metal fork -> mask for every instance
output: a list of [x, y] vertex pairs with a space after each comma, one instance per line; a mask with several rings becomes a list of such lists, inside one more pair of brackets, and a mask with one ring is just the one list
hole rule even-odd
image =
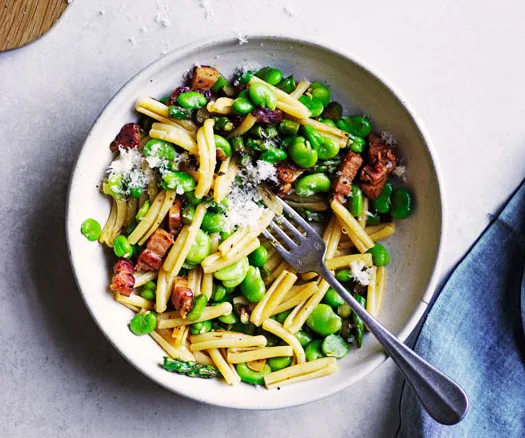
[[[305, 231], [305, 236], [283, 215], [278, 216], [263, 233], [287, 263], [299, 273], [315, 272], [321, 276], [340, 294], [376, 337], [409, 383], [420, 401], [431, 417], [442, 424], [451, 425], [458, 423], [465, 415], [468, 409], [468, 399], [461, 387], [450, 378], [431, 365], [400, 341], [363, 308], [347, 290], [341, 285], [327, 268], [324, 262], [324, 256], [326, 248], [325, 242], [309, 224], [296, 212], [283, 201], [279, 199], [284, 211]], [[283, 242], [287, 249], [277, 240], [274, 234]]]

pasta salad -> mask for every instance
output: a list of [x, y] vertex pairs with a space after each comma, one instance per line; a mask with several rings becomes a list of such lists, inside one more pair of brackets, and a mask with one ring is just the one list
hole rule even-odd
[[116, 301], [136, 312], [128, 324], [132, 335], [150, 335], [166, 353], [163, 366], [167, 371], [203, 378], [221, 377], [230, 385], [244, 382], [270, 389], [331, 374], [337, 370], [337, 360], [362, 345], [366, 327], [345, 301], [316, 273], [297, 274], [260, 234], [282, 210], [276, 196], [281, 197], [307, 220], [318, 224], [327, 246], [325, 264], [371, 314], [378, 318], [386, 290], [389, 251], [380, 242], [396, 232], [395, 220], [410, 216], [413, 206], [412, 194], [392, 176], [403, 178], [404, 167], [399, 164], [394, 137], [390, 133], [373, 134], [371, 120], [363, 115], [345, 115], [342, 105], [332, 99], [330, 88], [322, 82], [296, 81], [273, 66], [254, 71], [239, 71], [230, 82], [212, 66], [196, 66], [183, 84], [160, 100], [144, 97], [135, 104], [141, 120], [124, 125], [109, 146], [114, 155], [100, 187], [112, 202], [111, 212], [103, 228], [93, 219], [86, 219], [80, 229], [87, 238], [111, 248], [116, 258], [109, 288]]

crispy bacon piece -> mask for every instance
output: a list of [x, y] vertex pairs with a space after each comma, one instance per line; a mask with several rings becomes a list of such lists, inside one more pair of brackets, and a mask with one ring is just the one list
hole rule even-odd
[[176, 276], [171, 296], [171, 301], [175, 309], [176, 310], [180, 311], [182, 318], [185, 318], [188, 312], [193, 308], [194, 296], [192, 290], [188, 288], [188, 284], [187, 277], [181, 276]]
[[178, 235], [182, 227], [182, 202], [180, 199], [176, 198], [168, 213], [168, 227], [170, 232], [174, 238]]
[[335, 199], [341, 203], [346, 202], [346, 198], [351, 192], [352, 183], [358, 172], [363, 162], [363, 158], [359, 154], [349, 151], [346, 155], [341, 164], [336, 175], [337, 176], [333, 183], [333, 191]]
[[220, 75], [219, 71], [213, 67], [207, 66], [195, 66], [193, 73], [191, 87], [194, 90], [209, 90], [215, 83], [219, 79]]
[[369, 141], [368, 160], [370, 164], [374, 164], [381, 163], [387, 170], [389, 174], [396, 168], [397, 164], [397, 158], [392, 147], [383, 143], [379, 137], [373, 134], [369, 136]]
[[128, 149], [137, 148], [140, 144], [141, 136], [140, 129], [140, 125], [133, 123], [128, 123], [122, 127], [120, 131], [110, 145], [110, 150], [115, 153], [119, 148]]
[[389, 176], [397, 166], [397, 159], [392, 147], [383, 143], [380, 138], [374, 135], [369, 135], [368, 164], [363, 167], [360, 174], [361, 184], [361, 188], [367, 197], [371, 199], [377, 199], [381, 192]]
[[135, 283], [135, 279], [133, 275], [134, 270], [131, 262], [125, 259], [119, 259], [115, 264], [113, 268], [114, 273], [110, 287], [110, 289], [116, 292], [126, 296], [130, 296], [133, 290]]
[[280, 193], [284, 195], [289, 193], [292, 188], [292, 183], [302, 174], [302, 170], [294, 165], [290, 163], [280, 163], [275, 166], [276, 171], [278, 180], [278, 189]]
[[136, 269], [138, 271], [159, 270], [162, 264], [163, 258], [171, 245], [173, 244], [174, 239], [171, 234], [162, 229], [158, 228], [155, 231], [148, 240], [146, 247], [141, 253], [138, 258]]

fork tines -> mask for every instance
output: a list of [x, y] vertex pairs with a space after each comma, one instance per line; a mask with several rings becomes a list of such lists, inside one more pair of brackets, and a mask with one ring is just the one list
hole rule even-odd
[[316, 232], [294, 209], [289, 206], [281, 199], [277, 198], [282, 205], [284, 213], [288, 214], [298, 226], [304, 230], [304, 234], [289, 220], [283, 215], [275, 217], [268, 227], [271, 231], [267, 229], [263, 231], [263, 234], [282, 256], [288, 254], [302, 244], [307, 244], [310, 238], [320, 238]]

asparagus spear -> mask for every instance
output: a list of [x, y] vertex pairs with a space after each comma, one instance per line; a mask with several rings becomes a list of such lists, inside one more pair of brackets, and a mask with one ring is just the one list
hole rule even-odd
[[164, 357], [164, 361], [163, 368], [168, 371], [186, 375], [192, 377], [206, 378], [205, 379], [218, 377], [219, 373], [218, 369], [213, 366], [201, 364], [196, 362], [191, 362], [183, 361], [179, 359], [175, 359], [168, 357]]
[[[356, 313], [352, 311], [352, 318], [354, 325], [354, 334], [356, 341], [357, 346], [359, 349], [362, 345], [364, 332], [364, 324], [363, 322]], [[355, 294], [354, 297], [359, 303], [361, 306], [366, 307], [366, 299], [359, 295]]]

